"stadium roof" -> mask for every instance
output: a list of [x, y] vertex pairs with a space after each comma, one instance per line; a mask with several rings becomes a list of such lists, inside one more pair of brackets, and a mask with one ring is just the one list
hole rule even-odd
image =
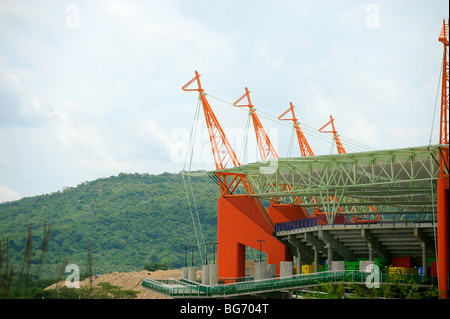
[[375, 206], [377, 214], [397, 212], [413, 212], [418, 213], [435, 211], [436, 207], [436, 188], [439, 169], [439, 144], [419, 147], [341, 154], [325, 155], [290, 158], [276, 158], [217, 171], [207, 172], [211, 174], [222, 172], [244, 174], [253, 189], [252, 196], [289, 203], [294, 203], [299, 200], [304, 207], [321, 208], [329, 214], [333, 215], [339, 210], [350, 214], [373, 213]]

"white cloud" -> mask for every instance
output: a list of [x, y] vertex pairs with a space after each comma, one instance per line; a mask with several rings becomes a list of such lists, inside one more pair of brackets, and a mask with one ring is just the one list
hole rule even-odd
[[4, 185], [0, 185], [0, 203], [5, 202], [18, 200], [19, 199], [23, 197], [17, 192], [8, 188], [8, 187]]
[[264, 39], [256, 40], [255, 49], [255, 53], [258, 60], [262, 61], [261, 67], [265, 68], [268, 67], [276, 69], [281, 69], [286, 67], [285, 58], [283, 54], [279, 51], [274, 52], [273, 45], [268, 41]]

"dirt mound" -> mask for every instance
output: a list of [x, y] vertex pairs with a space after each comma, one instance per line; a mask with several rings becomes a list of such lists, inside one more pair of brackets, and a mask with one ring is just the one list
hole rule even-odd
[[[117, 272], [113, 273], [100, 275], [96, 278], [94, 278], [93, 285], [96, 285], [103, 282], [107, 282], [114, 286], [118, 286], [125, 290], [130, 290], [139, 291], [137, 298], [140, 299], [170, 299], [170, 297], [164, 295], [144, 288], [142, 286], [142, 279], [146, 277], [157, 280], [160, 279], [181, 279], [181, 269], [175, 269], [173, 270], [159, 270], [151, 272], [145, 270], [137, 272], [131, 272], [121, 273]], [[65, 286], [65, 282], [61, 281], [46, 288], [47, 289], [53, 289]], [[80, 286], [85, 286], [89, 285], [89, 278], [88, 278], [80, 282]], [[201, 270], [199, 271], [197, 275], [199, 278]]]

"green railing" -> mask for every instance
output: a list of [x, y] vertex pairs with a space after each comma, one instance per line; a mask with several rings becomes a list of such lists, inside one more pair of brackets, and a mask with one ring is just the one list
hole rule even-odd
[[186, 281], [180, 281], [171, 279], [167, 280], [155, 280], [147, 278], [144, 278], [142, 282], [142, 286], [149, 289], [159, 292], [163, 294], [175, 297], [190, 296], [194, 296], [203, 297], [208, 296], [208, 286], [197, 284], [191, 284]]
[[173, 297], [215, 297], [235, 295], [243, 295], [251, 293], [279, 291], [282, 290], [293, 290], [307, 286], [319, 285], [323, 283], [332, 282], [340, 282], [365, 283], [368, 277], [372, 275], [369, 279], [374, 278], [378, 278], [380, 283], [401, 283], [408, 284], [412, 282], [424, 284], [430, 284], [430, 277], [418, 275], [404, 274], [394, 274], [378, 273], [379, 276], [369, 273], [351, 270], [352, 271], [328, 271], [316, 273], [296, 275], [291, 277], [279, 278], [273, 278], [256, 281], [248, 281], [229, 284], [207, 286], [186, 281], [173, 280], [153, 280], [148, 278], [144, 278], [142, 283], [143, 287], [154, 290]]

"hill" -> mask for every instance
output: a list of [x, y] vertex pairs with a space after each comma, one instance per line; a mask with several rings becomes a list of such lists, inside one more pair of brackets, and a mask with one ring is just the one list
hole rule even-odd
[[[101, 274], [92, 281], [92, 286], [96, 286], [103, 283], [108, 283], [126, 290], [132, 290], [137, 292], [136, 299], [170, 299], [170, 297], [157, 292], [146, 289], [142, 286], [142, 282], [143, 278], [149, 278], [157, 280], [177, 279], [181, 279], [181, 269], [175, 270], [159, 270], [154, 272], [142, 271], [137, 271], [121, 273], [117, 272], [109, 274]], [[65, 281], [62, 281], [45, 288], [47, 290], [65, 287]], [[91, 283], [89, 278], [87, 278], [80, 282], [80, 287], [88, 287]], [[201, 270], [197, 271], [197, 276], [201, 278]]]
[[[87, 256], [86, 244], [91, 244], [93, 260], [93, 273], [101, 273], [138, 271], [142, 270], [145, 264], [167, 264], [174, 268], [183, 267], [185, 260], [185, 251], [182, 247], [197, 244], [193, 223], [181, 174], [164, 173], [159, 175], [122, 173], [117, 176], [82, 183], [76, 187], [69, 187], [55, 193], [21, 199], [17, 201], [0, 204], [0, 239], [3, 239], [3, 248], [5, 252], [5, 239], [10, 238], [10, 259], [15, 268], [13, 272], [18, 273], [26, 244], [27, 228], [31, 225], [33, 240], [33, 253], [31, 264], [36, 267], [39, 262], [39, 246], [43, 237], [43, 223], [47, 223], [51, 225], [49, 241], [41, 277], [55, 277], [65, 256], [70, 264], [77, 264], [82, 274], [86, 272]], [[205, 241], [216, 241], [217, 207], [219, 192], [217, 185], [206, 176], [190, 177]], [[200, 264], [198, 250], [194, 253], [196, 265]]]

